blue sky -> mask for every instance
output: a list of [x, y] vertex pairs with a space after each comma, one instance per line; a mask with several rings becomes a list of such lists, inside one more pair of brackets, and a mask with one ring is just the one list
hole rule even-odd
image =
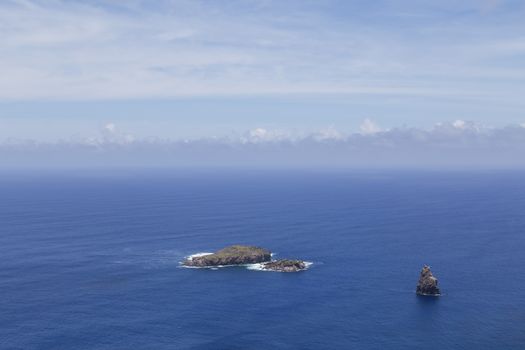
[[259, 134], [264, 130], [262, 139], [274, 141], [284, 135], [293, 140], [328, 134], [340, 141], [356, 134], [388, 133], [388, 139], [396, 128], [413, 129], [432, 135], [444, 132], [440, 125], [448, 125], [453, 131], [472, 132], [482, 130], [499, 135], [511, 125], [512, 135], [525, 126], [525, 2], [513, 0], [414, 1], [300, 0], [187, 1], [183, 0], [94, 0], [86, 1], [52, 0], [4, 0], [0, 5], [0, 142], [68, 142], [99, 145], [100, 141], [161, 139], [172, 142], [206, 139], [244, 140], [243, 135]]
[[405, 125], [428, 128], [436, 123], [463, 119], [495, 126], [524, 123], [525, 63], [525, 2], [488, 0], [443, 1], [349, 1], [275, 1], [267, 0], [227, 1], [109, 1], [7, 0], [0, 3], [0, 74], [0, 137], [20, 137], [50, 139], [88, 133], [112, 122], [141, 136], [184, 137], [212, 136], [259, 127], [310, 130], [334, 126], [345, 131], [357, 130], [364, 119], [368, 118], [387, 128]]

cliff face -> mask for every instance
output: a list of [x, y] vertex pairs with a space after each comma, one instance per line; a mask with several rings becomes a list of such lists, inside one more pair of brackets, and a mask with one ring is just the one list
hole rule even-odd
[[212, 254], [188, 259], [183, 262], [184, 266], [206, 267], [210, 266], [231, 265], [237, 265], [259, 263], [266, 262], [271, 260], [271, 252], [267, 249], [251, 246], [234, 245], [220, 250]]
[[420, 277], [416, 289], [416, 293], [419, 295], [426, 295], [435, 296], [440, 295], [440, 291], [438, 287], [438, 281], [433, 275], [429, 267], [430, 266], [425, 265], [421, 271]]

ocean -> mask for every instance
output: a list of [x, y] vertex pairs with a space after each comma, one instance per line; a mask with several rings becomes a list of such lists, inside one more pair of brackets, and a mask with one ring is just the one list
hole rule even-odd
[[[0, 349], [108, 349], [452, 349], [525, 349], [525, 173], [516, 171], [411, 171], [189, 170], [117, 170], [5, 172], [0, 173]], [[264, 272], [235, 267], [214, 270], [181, 268], [179, 263], [187, 255], [217, 250], [231, 244], [258, 245], [272, 250], [277, 258], [299, 258], [313, 263], [307, 271], [296, 273]], [[443, 294], [439, 297], [420, 297], [414, 293], [422, 265], [430, 265]]]

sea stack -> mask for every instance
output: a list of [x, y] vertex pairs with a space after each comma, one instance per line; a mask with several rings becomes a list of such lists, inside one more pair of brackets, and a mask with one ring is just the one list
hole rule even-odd
[[220, 250], [212, 254], [190, 258], [184, 261], [182, 265], [194, 267], [207, 267], [231, 265], [238, 265], [259, 263], [268, 262], [271, 260], [271, 252], [268, 250], [263, 248], [251, 246], [233, 245]]
[[417, 285], [416, 292], [418, 295], [431, 296], [440, 296], [440, 291], [438, 287], [438, 280], [433, 275], [431, 271], [429, 266], [425, 265], [421, 271], [420, 278]]

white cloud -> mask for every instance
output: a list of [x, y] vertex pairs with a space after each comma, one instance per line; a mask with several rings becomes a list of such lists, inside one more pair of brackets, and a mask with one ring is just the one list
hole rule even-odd
[[364, 120], [360, 126], [360, 129], [363, 134], [372, 134], [377, 133], [382, 131], [380, 127], [375, 123], [371, 120], [367, 118], [367, 119]]
[[366, 167], [373, 166], [408, 167], [504, 167], [508, 168], [525, 167], [525, 128], [519, 125], [497, 128], [479, 126], [467, 127], [473, 123], [443, 123], [430, 129], [404, 128], [395, 128], [377, 133], [344, 133], [334, 128], [307, 133], [256, 128], [240, 135], [188, 140], [164, 140], [153, 138], [135, 138], [113, 126], [110, 135], [105, 127], [99, 136], [48, 143], [29, 140], [8, 140], [0, 144], [0, 166], [37, 164], [74, 165], [80, 163], [85, 166], [111, 164], [142, 166], [154, 165], [159, 166], [225, 165], [290, 166]]
[[329, 141], [340, 140], [344, 140], [345, 136], [344, 134], [339, 131], [334, 127], [330, 127], [328, 128], [322, 129], [317, 132], [312, 133], [312, 138], [317, 141]]
[[232, 142], [251, 143], [259, 143], [276, 142], [290, 140], [290, 134], [281, 130], [268, 130], [261, 127], [250, 130], [238, 139], [231, 139]]
[[104, 125], [100, 130], [100, 134], [88, 137], [82, 137], [70, 140], [71, 144], [87, 145], [94, 146], [98, 148], [102, 148], [108, 145], [128, 145], [133, 143], [138, 140], [134, 135], [120, 131], [115, 123], [110, 122]]
[[268, 131], [266, 129], [260, 128], [255, 128], [257, 129], [251, 130], [249, 132], [250, 137], [258, 139], [263, 139], [268, 135]]
[[116, 125], [113, 123], [109, 123], [104, 126], [104, 129], [110, 132], [110, 133], [114, 133], [116, 129]]
[[465, 127], [465, 122], [462, 120], [457, 120], [455, 121], [454, 121], [452, 125], [456, 128], [459, 129], [464, 129]]

